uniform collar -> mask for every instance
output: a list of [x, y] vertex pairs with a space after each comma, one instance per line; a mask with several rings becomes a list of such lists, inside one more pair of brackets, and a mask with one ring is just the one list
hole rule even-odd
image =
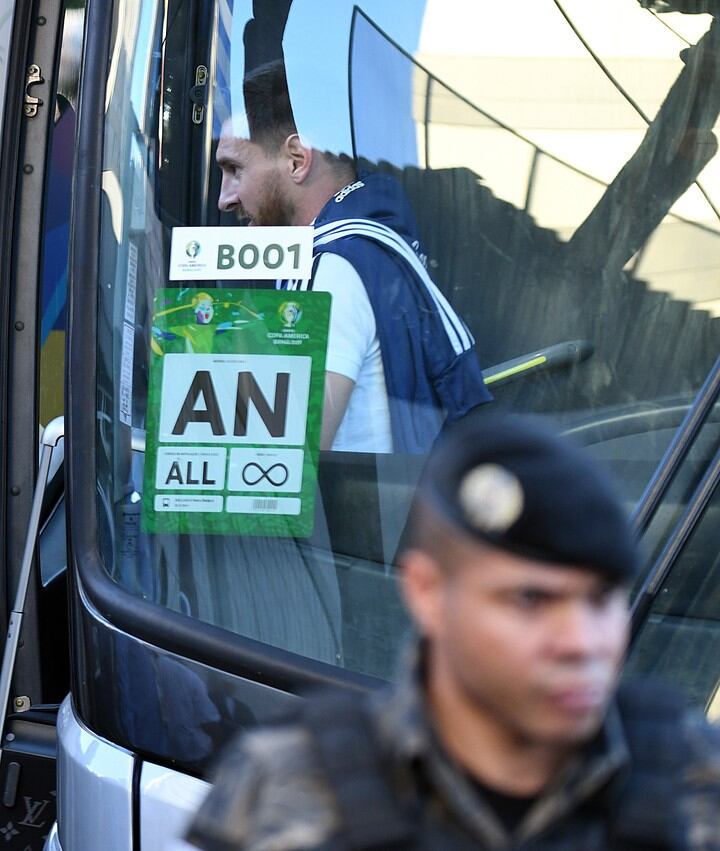
[[[439, 742], [424, 693], [424, 656], [422, 643], [415, 638], [406, 648], [402, 656], [395, 688], [376, 698], [381, 704], [379, 715], [379, 732], [386, 746], [396, 759], [402, 763], [420, 765], [433, 778], [433, 784], [454, 807], [459, 816], [476, 830], [484, 834], [489, 847], [500, 848], [507, 842], [507, 836], [490, 810], [482, 801], [461, 767], [452, 760]], [[618, 708], [614, 701], [609, 708], [601, 730], [539, 797], [527, 814], [515, 836], [521, 839], [533, 835], [603, 789], [629, 762], [629, 751]]]

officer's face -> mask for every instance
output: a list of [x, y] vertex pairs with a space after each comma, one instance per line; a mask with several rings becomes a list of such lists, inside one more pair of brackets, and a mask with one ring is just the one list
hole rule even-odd
[[469, 543], [455, 550], [461, 562], [449, 570], [441, 568], [430, 556], [417, 552], [408, 554], [405, 566], [406, 597], [423, 633], [429, 638], [431, 679], [503, 732], [529, 744], [574, 745], [597, 731], [614, 688], [627, 640], [628, 620], [627, 593], [591, 571], [535, 563], [493, 548], [480, 548]]
[[283, 226], [293, 224], [294, 210], [285, 193], [283, 182], [283, 157], [279, 154], [275, 155], [253, 142], [223, 132], [219, 141], [216, 158], [222, 173], [222, 180], [218, 206], [221, 211], [235, 211], [239, 219], [246, 220], [248, 224]]

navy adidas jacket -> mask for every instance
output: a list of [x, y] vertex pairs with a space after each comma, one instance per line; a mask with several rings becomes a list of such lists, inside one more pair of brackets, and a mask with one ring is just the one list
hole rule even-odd
[[[471, 333], [431, 279], [422, 261], [415, 220], [408, 200], [400, 184], [388, 175], [374, 173], [364, 175], [331, 198], [315, 220], [314, 255], [330, 252], [340, 255], [353, 265], [364, 284], [374, 314], [386, 381], [394, 452], [423, 453], [428, 451], [446, 419], [451, 422], [492, 398], [484, 384]], [[292, 282], [290, 286], [305, 286], [312, 287], [312, 282]]]

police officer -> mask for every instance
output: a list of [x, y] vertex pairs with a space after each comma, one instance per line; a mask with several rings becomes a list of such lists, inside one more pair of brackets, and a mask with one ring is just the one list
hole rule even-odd
[[529, 419], [475, 418], [450, 431], [431, 458], [419, 490], [409, 546], [401, 560], [401, 589], [418, 633], [394, 688], [364, 701], [339, 695], [306, 701], [297, 719], [273, 729], [252, 732], [232, 746], [220, 769], [216, 784], [188, 831], [188, 843], [211, 851], [315, 849], [484, 849], [531, 848], [535, 851], [599, 851], [603, 849], [720, 849], [720, 733], [687, 709], [674, 691], [651, 683], [617, 685], [628, 636], [628, 586], [637, 568], [637, 550], [620, 503], [602, 472], [579, 450]]

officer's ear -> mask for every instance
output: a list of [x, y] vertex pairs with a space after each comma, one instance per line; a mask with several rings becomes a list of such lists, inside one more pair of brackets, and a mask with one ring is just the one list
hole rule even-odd
[[442, 622], [443, 600], [443, 592], [447, 578], [441, 566], [431, 555], [419, 549], [409, 549], [403, 553], [399, 561], [402, 593], [405, 604], [419, 631], [424, 636], [433, 637], [437, 632]]
[[303, 144], [299, 134], [295, 133], [287, 137], [284, 143], [284, 150], [291, 179], [296, 183], [301, 184], [306, 180], [312, 167], [313, 157], [313, 152], [312, 148]]

